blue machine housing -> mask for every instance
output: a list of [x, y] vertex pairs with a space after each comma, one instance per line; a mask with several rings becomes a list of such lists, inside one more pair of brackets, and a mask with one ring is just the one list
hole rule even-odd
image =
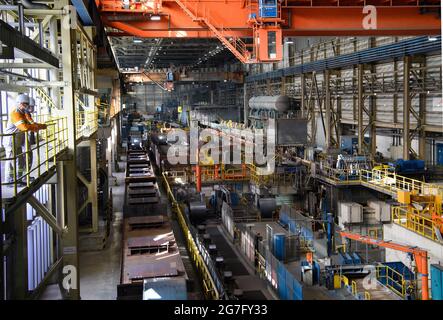
[[277, 233], [279, 234], [274, 234], [274, 254], [277, 259], [281, 261], [283, 261], [285, 258], [286, 235], [282, 233]]
[[277, 18], [278, 16], [278, 9], [277, 0], [259, 0], [259, 17], [262, 18]]
[[432, 264], [431, 267], [431, 284], [432, 300], [443, 300], [443, 266], [434, 264]]
[[412, 174], [421, 173], [425, 171], [425, 161], [423, 160], [407, 160], [399, 159], [394, 162], [395, 163], [389, 164], [394, 167], [395, 167], [395, 172], [399, 174]]
[[[389, 275], [386, 275], [386, 270], [382, 268], [379, 273], [377, 277], [378, 281], [384, 285], [388, 285], [396, 289], [397, 291], [402, 292], [402, 285], [400, 276], [396, 273], [390, 272]], [[413, 272], [405, 265], [401, 262], [386, 262], [381, 265], [385, 265], [396, 271], [403, 276], [403, 280], [407, 281], [410, 280], [415, 280], [415, 276]]]

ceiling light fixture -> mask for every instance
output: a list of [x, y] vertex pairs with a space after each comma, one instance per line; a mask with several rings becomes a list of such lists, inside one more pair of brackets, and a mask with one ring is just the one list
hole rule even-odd
[[143, 40], [135, 38], [133, 39], [133, 43], [142, 43], [143, 41]]
[[161, 20], [161, 16], [157, 15], [151, 15], [150, 20], [153, 21], [159, 21]]

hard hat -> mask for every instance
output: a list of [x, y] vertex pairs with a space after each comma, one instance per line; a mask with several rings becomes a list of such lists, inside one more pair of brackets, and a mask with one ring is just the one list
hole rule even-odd
[[29, 97], [29, 105], [30, 107], [34, 107], [35, 105], [35, 99], [31, 97]]
[[17, 96], [16, 101], [17, 104], [22, 104], [24, 103], [29, 104], [30, 102], [29, 96], [25, 94], [21, 94]]

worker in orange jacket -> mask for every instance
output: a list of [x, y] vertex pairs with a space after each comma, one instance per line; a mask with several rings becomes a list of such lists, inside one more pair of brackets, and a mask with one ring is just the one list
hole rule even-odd
[[12, 110], [10, 114], [8, 124], [4, 133], [10, 135], [5, 138], [4, 143], [7, 161], [5, 171], [5, 183], [13, 183], [15, 179], [14, 174], [14, 161], [17, 160], [17, 169], [16, 176], [18, 184], [25, 184], [23, 178], [26, 162], [26, 157], [25, 150], [22, 149], [25, 144], [25, 132], [36, 132], [42, 129], [46, 129], [47, 125], [43, 124], [35, 123], [32, 118], [28, 110], [30, 102], [30, 97], [24, 94], [20, 94], [16, 99], [17, 107]]

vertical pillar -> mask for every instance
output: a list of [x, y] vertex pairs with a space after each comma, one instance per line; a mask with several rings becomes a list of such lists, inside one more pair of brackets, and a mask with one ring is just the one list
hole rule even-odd
[[425, 129], [426, 121], [426, 94], [422, 92], [419, 96], [419, 114], [420, 122], [418, 127], [419, 147], [419, 152], [418, 154], [420, 159], [425, 160], [426, 160], [426, 133]]
[[403, 89], [403, 147], [403, 160], [409, 160], [409, 153], [411, 144], [410, 139], [410, 113], [411, 101], [409, 81], [410, 77], [411, 56], [404, 56], [403, 77], [404, 84]]
[[326, 150], [329, 150], [331, 146], [331, 106], [330, 81], [330, 71], [326, 70], [324, 73], [325, 96], [325, 134], [326, 146]]
[[[375, 94], [372, 94], [369, 101], [369, 106], [370, 110], [369, 111], [370, 133], [370, 152], [373, 157], [375, 156], [376, 152], [376, 120], [376, 113], [377, 99]], [[371, 68], [371, 73], [376, 73], [376, 69], [374, 65], [372, 65]], [[373, 82], [375, 81], [373, 75], [371, 75]], [[374, 82], [373, 84], [372, 82], [373, 86], [374, 88]]]
[[[56, 57], [59, 57], [59, 52], [58, 33], [57, 18], [53, 17], [50, 22], [49, 26], [50, 36], [50, 48], [53, 53]], [[52, 99], [57, 106], [61, 108], [60, 93], [60, 88], [54, 85], [51, 90]], [[50, 81], [59, 81], [59, 69], [55, 69], [51, 68], [49, 72], [50, 72]]]
[[[77, 183], [76, 152], [76, 132], [75, 117], [76, 111], [74, 91], [76, 70], [75, 66], [76, 54], [76, 35], [74, 30], [62, 23], [61, 31], [62, 47], [62, 57], [63, 79], [65, 83], [63, 101], [63, 110], [64, 114], [67, 118], [68, 130], [68, 145], [66, 157], [62, 164], [63, 176], [62, 174], [63, 181], [61, 181], [64, 186], [62, 213], [65, 218], [65, 227], [67, 227], [67, 232], [62, 236], [63, 269], [67, 266], [77, 274], [71, 274], [70, 290], [63, 290], [62, 294], [65, 299], [80, 299], [80, 279], [78, 248]], [[62, 0], [58, 4], [59, 8], [70, 5], [70, 0]], [[60, 280], [63, 281], [63, 274]]]
[[305, 74], [302, 73], [300, 76], [300, 83], [301, 89], [300, 87], [301, 93], [300, 91], [301, 99], [301, 109], [304, 117], [306, 114], [306, 110], [305, 91], [305, 87], [306, 89], [305, 82]]
[[316, 144], [316, 139], [317, 125], [316, 120], [317, 122], [316, 114], [316, 110], [315, 101], [313, 97], [313, 92], [314, 82], [316, 82], [316, 76], [315, 72], [312, 72], [311, 77], [311, 86], [309, 95], [309, 104], [308, 106], [310, 115], [307, 115], [310, 117], [311, 127], [311, 144], [314, 145]]
[[[426, 133], [425, 129], [426, 123], [426, 103], [427, 93], [419, 93], [419, 120], [417, 124], [419, 144], [419, 150], [418, 155], [421, 160], [426, 160]], [[426, 74], [426, 70], [427, 69], [422, 69], [421, 74], [421, 78], [423, 79], [423, 83], [425, 84]], [[422, 66], [424, 68], [426, 65], [426, 59], [424, 59]], [[424, 88], [426, 91], [426, 87], [424, 84]]]
[[248, 122], [249, 108], [248, 101], [247, 97], [248, 97], [247, 87], [247, 83], [244, 83], [243, 87], [244, 87], [243, 95], [244, 113], [244, 123], [247, 127], [248, 126]]
[[286, 78], [284, 75], [281, 79], [281, 95], [286, 95]]
[[358, 93], [357, 98], [357, 107], [358, 129], [358, 151], [361, 155], [363, 152], [364, 137], [363, 130], [364, 132], [363, 121], [363, 106], [364, 102], [363, 91], [363, 65], [359, 64], [358, 66], [357, 75], [357, 89]]
[[90, 139], [90, 154], [91, 178], [90, 185], [88, 190], [91, 201], [92, 211], [92, 228], [93, 232], [98, 232], [98, 194], [97, 189], [98, 191], [97, 160], [97, 143], [96, 139]]
[[370, 103], [370, 140], [371, 138], [370, 147], [370, 151], [372, 156], [375, 156], [377, 148], [376, 147], [376, 124], [375, 126], [376, 120], [376, 98], [375, 96], [371, 96]]
[[26, 209], [26, 203], [14, 211], [12, 215], [13, 226], [15, 234], [15, 240], [13, 245], [12, 255], [13, 262], [12, 265], [12, 291], [11, 298], [14, 300], [22, 300], [27, 298], [28, 288], [28, 270], [27, 247], [27, 232]]

